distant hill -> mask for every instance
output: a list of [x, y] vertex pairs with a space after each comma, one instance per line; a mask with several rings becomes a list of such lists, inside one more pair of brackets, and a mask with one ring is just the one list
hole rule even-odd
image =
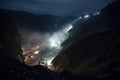
[[10, 17], [18, 26], [28, 28], [33, 30], [37, 30], [45, 32], [43, 31], [50, 31], [54, 29], [52, 28], [55, 28], [54, 24], [55, 24], [59, 17], [52, 15], [36, 15], [31, 13], [20, 11], [5, 10], [0, 10], [0, 11], [4, 12], [10, 16]]
[[78, 74], [86, 76], [96, 76], [101, 75], [105, 73], [109, 70], [114, 70], [118, 68], [119, 70], [120, 66], [120, 35], [120, 31], [114, 30], [110, 31], [108, 31], [99, 33], [88, 37], [84, 39], [79, 40], [74, 43], [69, 47], [66, 49], [62, 50], [58, 56], [54, 59], [52, 63], [55, 68], [55, 70], [60, 71], [69, 71], [75, 74]]
[[65, 16], [67, 17], [60, 16], [48, 15], [42, 14], [44, 15], [35, 14], [22, 11], [5, 10], [1, 9], [0, 11], [5, 12], [7, 15], [8, 13], [8, 16], [19, 26], [17, 27], [22, 27], [34, 30], [37, 30], [41, 32], [51, 32], [61, 29], [63, 25], [64, 25], [70, 22], [74, 19], [76, 18], [73, 16]]

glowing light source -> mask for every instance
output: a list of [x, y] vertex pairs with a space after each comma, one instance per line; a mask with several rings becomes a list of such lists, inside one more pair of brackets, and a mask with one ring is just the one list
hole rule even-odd
[[81, 15], [79, 18], [80, 19], [82, 19]]
[[53, 48], [60, 49], [61, 49], [61, 43], [67, 39], [69, 34], [68, 32], [73, 28], [73, 26], [69, 24], [68, 24], [65, 26], [66, 27], [61, 30], [57, 32], [56, 32], [52, 35], [51, 36], [48, 40], [49, 46]]
[[69, 31], [74, 27], [71, 25], [69, 25], [68, 30]]
[[100, 13], [101, 12], [97, 12], [92, 15], [96, 16], [94, 15], [99, 15]]
[[52, 47], [58, 47], [57, 40], [57, 38], [55, 37], [51, 37], [49, 40], [51, 48]]
[[47, 60], [47, 66], [51, 66], [52, 65], [51, 61], [52, 63], [53, 58], [49, 60]]
[[57, 47], [57, 46], [56, 42], [52, 41], [51, 42], [51, 47]]
[[49, 60], [48, 62], [47, 60], [47, 65], [49, 66], [53, 65], [51, 63], [51, 60]]
[[86, 19], [90, 17], [91, 16], [87, 14], [83, 17]]
[[69, 24], [68, 27], [66, 27], [65, 31], [68, 32], [73, 28], [73, 26]]
[[40, 51], [35, 51], [34, 54], [38, 54], [39, 52]]
[[34, 58], [34, 56], [32, 55], [29, 57]]

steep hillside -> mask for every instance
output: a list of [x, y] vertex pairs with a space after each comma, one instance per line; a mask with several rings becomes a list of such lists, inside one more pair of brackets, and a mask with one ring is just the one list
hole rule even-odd
[[[53, 64], [55, 68], [55, 70], [60, 71], [64, 71], [66, 70], [72, 72], [76, 74], [86, 75], [91, 76], [95, 76], [100, 74], [105, 73], [105, 71], [113, 69], [120, 68], [120, 63], [119, 65], [120, 59], [120, 31], [119, 31], [113, 30], [115, 31], [108, 31], [100, 33], [94, 35], [78, 41], [74, 43], [68, 48], [62, 51], [61, 52], [58, 56], [54, 59]], [[111, 66], [112, 64], [112, 68]]]
[[57, 19], [59, 19], [59, 17], [52, 15], [38, 15], [34, 14], [21, 11], [17, 11], [7, 10], [0, 10], [2, 12], [6, 13], [16, 24], [17, 25], [19, 26], [17, 27], [21, 27], [28, 28], [34, 30], [38, 30], [42, 32], [49, 31], [47, 30], [52, 31], [54, 27], [56, 29], [58, 28], [53, 25], [56, 23]]
[[102, 9], [100, 14], [95, 16], [91, 16], [91, 17], [83, 21], [80, 21], [74, 25], [74, 27], [70, 32], [71, 34], [69, 39], [65, 41], [62, 45], [64, 49], [60, 52], [60, 53], [53, 61], [53, 66], [54, 66], [56, 71], [65, 71], [65, 70], [78, 74], [89, 76], [93, 76], [105, 74], [106, 72], [113, 71], [117, 69], [118, 71], [120, 68], [120, 63], [119, 65], [120, 59], [119, 61], [120, 55], [120, 15], [120, 10], [119, 12], [120, 6], [120, 1], [118, 0], [116, 0], [116, 1], [109, 4], [109, 5]]
[[69, 39], [62, 44], [64, 46], [69, 45], [75, 41], [89, 36], [97, 33], [112, 29], [120, 29], [120, 17], [119, 13], [120, 15], [120, 9], [119, 11], [120, 7], [120, 1], [118, 0], [115, 2], [113, 2], [107, 5], [105, 8], [101, 9], [100, 14], [98, 15], [92, 16], [87, 19], [79, 20], [75, 25], [74, 23], [74, 28], [70, 31], [70, 35], [71, 34]]

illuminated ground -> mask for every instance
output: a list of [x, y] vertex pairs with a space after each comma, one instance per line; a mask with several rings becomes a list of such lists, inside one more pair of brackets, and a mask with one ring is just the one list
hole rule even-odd
[[[36, 65], [41, 65], [47, 67], [51, 69], [53, 69], [52, 66], [51, 61], [52, 63], [52, 61], [58, 54], [61, 49], [62, 49], [61, 45], [67, 38], [68, 40], [69, 34], [70, 36], [69, 31], [73, 28], [73, 24], [77, 23], [77, 21], [81, 20], [85, 20], [89, 18], [91, 15], [87, 14], [86, 15], [78, 17], [77, 19], [72, 22], [70, 23], [72, 24], [67, 24], [64, 26], [62, 26], [62, 29], [58, 31], [53, 33], [54, 34], [44, 33], [34, 33], [30, 35], [30, 39], [23, 44], [22, 47], [24, 58], [25, 63], [31, 66]], [[101, 13], [99, 12], [95, 13], [92, 16], [98, 15]]]
[[[37, 34], [37, 38], [33, 38], [33, 39], [26, 41], [27, 42], [23, 44], [22, 47], [24, 58], [24, 60], [26, 64], [31, 66], [36, 65], [42, 65], [46, 67], [51, 68], [52, 66], [52, 64], [51, 63], [54, 58], [59, 52], [62, 48], [61, 45], [61, 43], [65, 41], [69, 36], [69, 33], [68, 33], [73, 27], [72, 25], [68, 24], [67, 25], [63, 27], [64, 28], [60, 30], [56, 32], [55, 32], [49, 36], [48, 36], [46, 41], [43, 40], [42, 42], [40, 37], [39, 39], [38, 37], [40, 36], [38, 32]], [[34, 37], [33, 35], [30, 36]]]

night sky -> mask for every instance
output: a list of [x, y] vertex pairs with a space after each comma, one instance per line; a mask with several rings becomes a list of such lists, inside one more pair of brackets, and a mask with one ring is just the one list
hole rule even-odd
[[55, 15], [59, 16], [74, 15], [78, 15], [86, 13], [94, 12], [98, 11], [102, 8], [106, 6], [109, 2], [114, 1], [112, 0], [1, 0], [0, 3], [0, 8], [3, 9], [17, 10], [24, 11], [36, 14], [44, 14]]

